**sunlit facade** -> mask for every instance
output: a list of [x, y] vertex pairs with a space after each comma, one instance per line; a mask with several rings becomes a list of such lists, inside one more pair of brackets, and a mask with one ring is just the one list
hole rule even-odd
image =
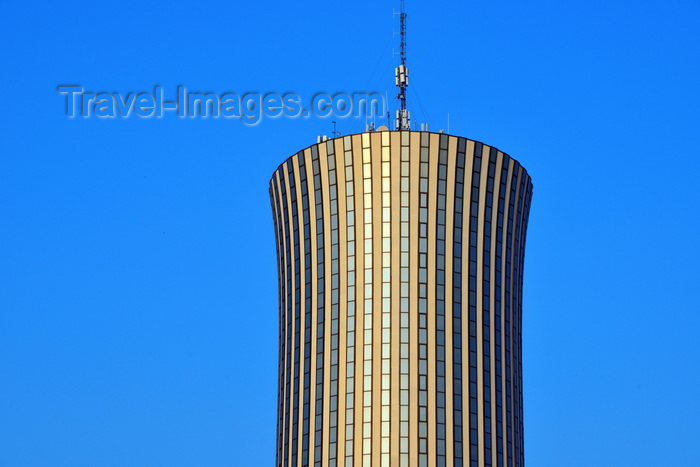
[[273, 173], [270, 190], [278, 255], [280, 319], [279, 392], [276, 465], [282, 467], [317, 466], [372, 467], [405, 466], [524, 466], [521, 337], [523, 260], [532, 183], [525, 169], [515, 160], [495, 148], [461, 137], [419, 131], [377, 131], [341, 137], [318, 143], [290, 157]]

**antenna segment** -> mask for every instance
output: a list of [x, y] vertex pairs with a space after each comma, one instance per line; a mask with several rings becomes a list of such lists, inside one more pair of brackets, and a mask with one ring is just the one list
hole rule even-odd
[[400, 102], [400, 108], [396, 112], [396, 130], [410, 130], [410, 113], [406, 107], [406, 91], [408, 84], [408, 69], [406, 65], [406, 19], [407, 15], [404, 11], [404, 0], [401, 0], [400, 25], [400, 65], [395, 69], [396, 85], [399, 89], [397, 97]]

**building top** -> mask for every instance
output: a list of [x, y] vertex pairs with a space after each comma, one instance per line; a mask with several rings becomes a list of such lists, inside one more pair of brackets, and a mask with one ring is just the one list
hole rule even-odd
[[445, 133], [442, 129], [438, 132], [414, 130], [390, 130], [385, 126], [379, 126], [376, 130], [350, 134], [339, 136], [335, 138], [330, 138], [324, 137], [315, 143], [308, 146], [296, 152], [284, 160], [273, 172], [273, 174], [289, 160], [295, 157], [300, 153], [312, 147], [325, 143], [329, 143], [333, 141], [360, 135], [369, 134], [374, 134], [383, 132], [396, 133], [413, 133], [443, 136], [471, 141], [496, 150], [513, 160], [518, 161], [507, 153], [495, 147], [480, 141], [457, 135]]

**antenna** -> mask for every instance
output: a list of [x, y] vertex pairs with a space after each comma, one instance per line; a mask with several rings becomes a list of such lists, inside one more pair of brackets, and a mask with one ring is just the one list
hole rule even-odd
[[406, 65], [406, 19], [407, 15], [404, 11], [404, 0], [401, 0], [400, 25], [400, 35], [401, 39], [400, 46], [400, 65], [395, 69], [396, 85], [399, 89], [397, 97], [400, 102], [400, 109], [396, 111], [396, 130], [410, 130], [410, 113], [406, 107], [406, 89], [408, 85], [408, 69]]

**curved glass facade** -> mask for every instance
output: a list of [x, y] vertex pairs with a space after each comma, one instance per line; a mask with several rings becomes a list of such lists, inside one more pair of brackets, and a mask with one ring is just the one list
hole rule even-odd
[[524, 466], [521, 343], [522, 288], [525, 239], [532, 189], [530, 177], [519, 163], [499, 150], [465, 138], [428, 132], [382, 131], [345, 136], [316, 144], [287, 159], [272, 176], [270, 191], [278, 254], [280, 318], [280, 347], [276, 466], [386, 467], [391, 466]]

